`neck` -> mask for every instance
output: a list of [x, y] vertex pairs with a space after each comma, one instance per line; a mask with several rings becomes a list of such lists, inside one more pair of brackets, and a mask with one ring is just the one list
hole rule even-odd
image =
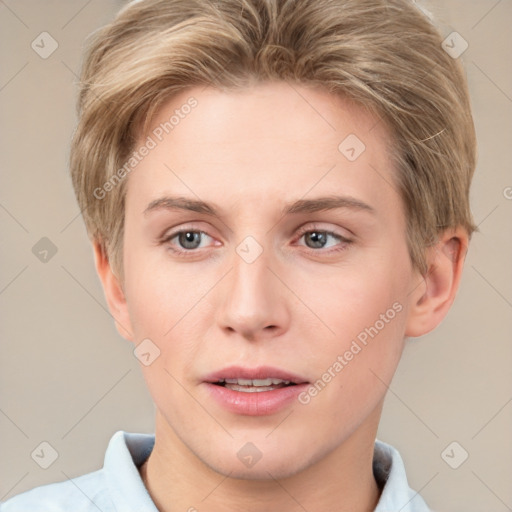
[[160, 512], [190, 511], [195, 512], [206, 509], [210, 512], [230, 512], [235, 509], [250, 512], [298, 511], [321, 512], [373, 512], [378, 502], [380, 491], [373, 476], [372, 463], [376, 426], [359, 429], [339, 447], [302, 471], [286, 478], [277, 479], [271, 478], [264, 480], [251, 480], [234, 478], [219, 473], [210, 468], [186, 447], [167, 424], [162, 424], [163, 418], [157, 418], [157, 424], [155, 445], [151, 454], [140, 470], [143, 481], [156, 506]]

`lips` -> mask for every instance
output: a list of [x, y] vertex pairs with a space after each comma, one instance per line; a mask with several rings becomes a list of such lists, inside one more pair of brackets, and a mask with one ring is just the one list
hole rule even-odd
[[290, 406], [296, 400], [298, 395], [308, 387], [309, 383], [303, 377], [275, 367], [263, 366], [255, 368], [250, 368], [235, 366], [230, 366], [205, 377], [203, 383], [210, 397], [222, 408], [237, 415], [254, 416], [261, 416], [274, 414]]

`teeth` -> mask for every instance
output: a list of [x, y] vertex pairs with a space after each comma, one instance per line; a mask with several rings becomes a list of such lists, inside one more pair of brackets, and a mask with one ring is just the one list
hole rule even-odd
[[226, 384], [225, 387], [234, 391], [235, 391], [250, 393], [258, 392], [271, 391], [278, 388], [270, 386], [263, 387], [241, 386], [234, 384]]
[[290, 384], [290, 381], [274, 378], [267, 378], [265, 379], [219, 379], [221, 383], [225, 382], [227, 384], [233, 384], [241, 386], [261, 387], [265, 387], [273, 385], [283, 384], [286, 385]]
[[249, 386], [253, 385], [252, 384], [252, 380], [248, 379], [226, 379], [226, 383], [242, 385]]
[[[269, 386], [273, 384], [274, 383], [272, 379], [270, 378], [266, 378], [268, 379], [253, 379], [252, 381], [252, 385], [255, 386]], [[278, 383], [277, 381], [276, 384]]]

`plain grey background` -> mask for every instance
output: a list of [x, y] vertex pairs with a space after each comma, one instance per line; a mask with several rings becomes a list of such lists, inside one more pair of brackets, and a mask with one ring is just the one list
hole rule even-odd
[[[85, 37], [110, 20], [123, 3], [118, 0], [61, 1], [0, 0], [0, 101], [1, 115], [0, 261], [1, 355], [0, 366], [0, 427], [1, 435], [0, 501], [38, 485], [74, 477], [101, 467], [107, 442], [115, 431], [152, 432], [154, 410], [130, 343], [119, 337], [109, 314], [93, 264], [92, 252], [73, 194], [67, 168], [70, 138], [75, 124], [76, 84]], [[479, 144], [479, 161], [472, 189], [472, 207], [480, 232], [474, 235], [466, 261], [462, 285], [453, 308], [442, 325], [429, 335], [409, 342], [387, 397], [378, 437], [398, 448], [405, 462], [410, 485], [422, 494], [434, 511], [503, 512], [512, 510], [512, 343], [512, 173], [512, 71], [510, 53], [512, 46], [512, 2], [508, 0], [438, 0], [427, 3], [445, 37], [455, 30], [469, 45], [461, 57], [467, 72]], [[54, 245], [44, 262], [35, 256], [46, 238]], [[52, 448], [58, 458], [45, 470], [39, 465], [51, 462]], [[36, 458], [43, 448], [46, 460]]]

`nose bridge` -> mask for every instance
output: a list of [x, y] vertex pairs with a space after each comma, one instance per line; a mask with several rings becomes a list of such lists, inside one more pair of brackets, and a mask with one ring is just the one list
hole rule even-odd
[[269, 284], [268, 280], [269, 274], [268, 266], [272, 258], [269, 252], [268, 247], [264, 249], [262, 245], [252, 237], [246, 237], [235, 249], [236, 254], [233, 259], [232, 283], [233, 291], [239, 295], [246, 303], [251, 298], [255, 301], [262, 295], [267, 295]]
[[232, 260], [232, 270], [228, 276], [226, 293], [218, 314], [219, 323], [223, 328], [238, 332], [245, 337], [252, 338], [259, 336], [265, 332], [282, 330], [287, 322], [286, 308], [282, 291], [278, 289], [280, 284], [268, 267], [272, 266], [273, 258], [270, 248], [265, 247], [252, 236], [246, 236], [235, 249]]

